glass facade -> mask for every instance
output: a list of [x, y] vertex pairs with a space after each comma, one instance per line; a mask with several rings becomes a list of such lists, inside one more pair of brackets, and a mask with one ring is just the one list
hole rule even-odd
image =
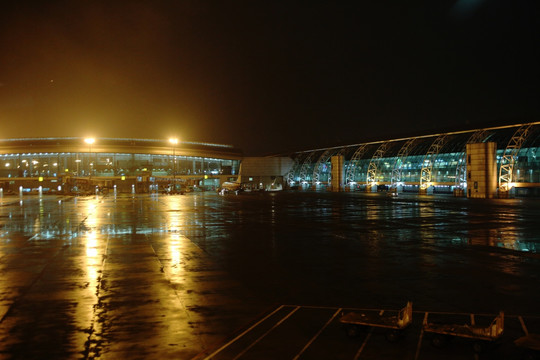
[[234, 175], [238, 174], [239, 160], [184, 156], [137, 154], [107, 153], [19, 153], [15, 154], [0, 154], [0, 178], [55, 177], [62, 175], [81, 176], [95, 176], [100, 177], [149, 175], [156, 176], [188, 175]]
[[[475, 130], [395, 140], [384, 141], [308, 151], [292, 154], [296, 164], [288, 175], [289, 184], [293, 186], [298, 185], [306, 187], [323, 187], [329, 185], [331, 173], [330, 160], [321, 162], [321, 159], [329, 159], [328, 152], [345, 157], [345, 184], [355, 189], [369, 184], [382, 185], [394, 185], [398, 182], [409, 188], [417, 187], [422, 181], [423, 172], [429, 171], [431, 182], [434, 186], [450, 191], [455, 187], [464, 186], [466, 170], [466, 144], [472, 142], [495, 142], [497, 146], [497, 165], [499, 170], [503, 156], [513, 150], [513, 182], [520, 183], [520, 187], [533, 187], [540, 186], [540, 123], [533, 123], [497, 128]], [[519, 148], [515, 146], [517, 130], [526, 125], [528, 130]], [[369, 178], [374, 174], [374, 178]]]
[[123, 188], [130, 192], [132, 187], [137, 191], [146, 191], [150, 189], [164, 187], [181, 182], [185, 185], [192, 185], [211, 188], [218, 186], [223, 181], [237, 176], [242, 155], [241, 151], [227, 145], [184, 142], [173, 146], [168, 141], [139, 139], [98, 139], [90, 145], [81, 138], [45, 138], [43, 139], [14, 139], [0, 140], [0, 184], [2, 189], [16, 191], [20, 188], [32, 189], [38, 186], [45, 188], [56, 188], [58, 184], [64, 187], [89, 189], [105, 187]]

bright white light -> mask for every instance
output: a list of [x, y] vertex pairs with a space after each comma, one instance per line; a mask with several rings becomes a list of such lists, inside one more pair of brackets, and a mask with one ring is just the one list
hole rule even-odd
[[178, 144], [179, 140], [176, 138], [170, 138], [169, 141], [170, 143], [175, 145]]
[[95, 139], [93, 138], [86, 138], [85, 137], [84, 142], [90, 145], [94, 143], [95, 141]]

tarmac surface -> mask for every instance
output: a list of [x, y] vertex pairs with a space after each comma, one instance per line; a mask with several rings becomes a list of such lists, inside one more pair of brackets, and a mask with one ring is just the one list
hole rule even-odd
[[[1, 197], [0, 206], [0, 359], [417, 359], [519, 358], [521, 352], [513, 346], [513, 340], [528, 333], [540, 333], [540, 201], [536, 199], [474, 200], [444, 196], [401, 195], [392, 199], [383, 194], [306, 192], [257, 193], [223, 196], [200, 192], [181, 195], [42, 196]], [[430, 336], [422, 331], [422, 321], [426, 316], [450, 323], [482, 323], [487, 325], [501, 310], [505, 312], [506, 326], [504, 338], [480, 354], [473, 353], [469, 339], [456, 339], [441, 350], [430, 346]], [[396, 313], [408, 300], [414, 303], [413, 322], [402, 340], [389, 345], [380, 329], [366, 328], [355, 338], [347, 337], [339, 321], [341, 314], [352, 310]]]

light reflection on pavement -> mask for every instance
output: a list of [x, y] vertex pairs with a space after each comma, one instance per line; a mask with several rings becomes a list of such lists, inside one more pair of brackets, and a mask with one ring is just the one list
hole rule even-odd
[[190, 358], [238, 328], [263, 309], [255, 300], [250, 305], [243, 302], [251, 297], [222, 270], [217, 267], [203, 251], [181, 234], [186, 218], [181, 213], [182, 201], [190, 202], [195, 198], [119, 196], [73, 198], [63, 197], [25, 198], [22, 204], [3, 198], [1, 207], [0, 270], [0, 358], [22, 358], [26, 359], [61, 358], [115, 359], [124, 358]]
[[221, 343], [278, 303], [343, 307], [398, 307], [408, 299], [424, 311], [454, 311], [490, 313], [503, 309], [511, 313], [538, 314], [540, 261], [540, 203], [536, 200], [473, 200], [410, 195], [392, 199], [376, 194], [286, 193], [221, 196], [211, 193], [195, 193], [184, 196], [128, 195], [72, 198], [59, 196], [1, 198], [0, 206], [0, 358], [75, 358], [97, 359], [140, 358], [190, 358]]

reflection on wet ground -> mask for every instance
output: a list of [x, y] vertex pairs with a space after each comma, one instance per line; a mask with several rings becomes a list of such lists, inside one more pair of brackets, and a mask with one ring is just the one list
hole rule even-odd
[[193, 193], [185, 196], [139, 195], [72, 197], [2, 197], [0, 205], [0, 358], [83, 358], [88, 359], [131, 358], [190, 358], [226, 339], [277, 304], [291, 304], [340, 307], [398, 307], [408, 299], [423, 311], [447, 311], [495, 313], [502, 309], [513, 314], [538, 314], [540, 261], [540, 202], [534, 199], [476, 200], [408, 195], [390, 198], [377, 194], [343, 193], [283, 193], [219, 196], [213, 193]]

